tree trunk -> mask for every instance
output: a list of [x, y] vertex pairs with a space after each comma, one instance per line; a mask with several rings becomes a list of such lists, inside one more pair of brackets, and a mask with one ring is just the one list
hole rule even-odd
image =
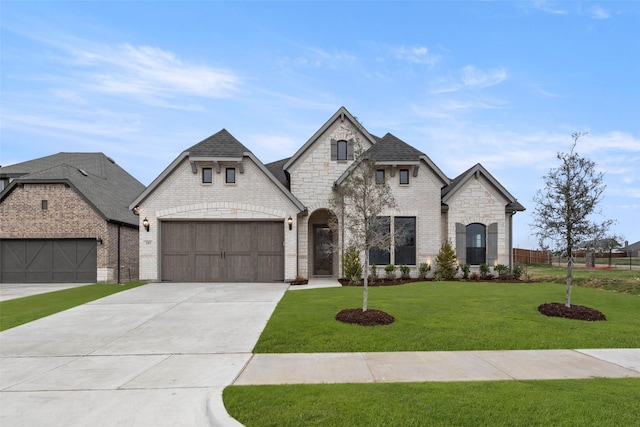
[[363, 309], [362, 307], [363, 312], [367, 312], [368, 296], [368, 286], [369, 264], [369, 255], [367, 250], [365, 248], [365, 258], [364, 256], [365, 261], [364, 265], [363, 290]]
[[572, 269], [573, 261], [572, 256], [569, 256], [569, 259], [567, 265], [567, 271], [566, 290], [565, 303], [565, 307], [570, 308], [571, 306], [570, 302], [571, 296], [572, 274]]

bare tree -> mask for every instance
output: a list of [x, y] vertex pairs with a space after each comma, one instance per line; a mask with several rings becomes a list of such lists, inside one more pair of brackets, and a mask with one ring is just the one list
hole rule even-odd
[[560, 162], [560, 166], [552, 169], [543, 178], [545, 184], [544, 189], [539, 189], [533, 199], [537, 204], [534, 213], [534, 221], [531, 225], [541, 242], [549, 239], [555, 241], [559, 247], [564, 247], [568, 257], [565, 306], [570, 307], [574, 245], [587, 237], [605, 233], [613, 223], [612, 219], [599, 222], [592, 220], [593, 215], [601, 213], [598, 206], [606, 186], [603, 181], [604, 174], [595, 170], [595, 162], [576, 153], [575, 149], [579, 139], [584, 133], [572, 133], [573, 142], [570, 153], [557, 153], [556, 157]]
[[[385, 210], [396, 208], [396, 203], [389, 186], [386, 182], [376, 183], [376, 168], [375, 160], [368, 158], [361, 145], [356, 139], [355, 151], [356, 160], [346, 178], [339, 185], [335, 184], [330, 203], [336, 214], [331, 228], [337, 229], [337, 222], [341, 220], [348, 239], [348, 245], [354, 246], [359, 252], [364, 253], [363, 278], [363, 311], [367, 311], [368, 299], [369, 251], [375, 248], [388, 250], [393, 241], [393, 237], [387, 228], [381, 227], [379, 217]], [[347, 247], [347, 242], [342, 243]]]

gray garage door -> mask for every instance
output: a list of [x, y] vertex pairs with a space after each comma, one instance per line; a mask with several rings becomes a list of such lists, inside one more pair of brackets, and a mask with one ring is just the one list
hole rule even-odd
[[96, 239], [61, 239], [51, 240], [29, 239], [27, 240], [0, 240], [0, 282], [9, 283], [92, 283], [96, 282], [97, 272]]
[[267, 282], [284, 280], [284, 227], [282, 222], [235, 222], [163, 222], [161, 236], [161, 276], [163, 281], [206, 282]]

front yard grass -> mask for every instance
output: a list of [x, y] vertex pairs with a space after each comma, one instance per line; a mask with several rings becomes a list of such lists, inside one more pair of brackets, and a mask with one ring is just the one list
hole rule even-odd
[[560, 284], [542, 283], [422, 282], [390, 287], [370, 287], [369, 292], [369, 308], [382, 310], [394, 316], [396, 322], [386, 326], [366, 327], [338, 322], [333, 317], [341, 309], [362, 307], [362, 287], [349, 287], [288, 291], [280, 302], [254, 349], [255, 353], [423, 351], [546, 349], [605, 348], [640, 348], [640, 296], [581, 287], [572, 288], [572, 303], [594, 308], [604, 313], [608, 321], [590, 322], [548, 317], [539, 313], [536, 307], [545, 302], [564, 302], [564, 286]]
[[226, 408], [231, 415], [247, 427], [262, 426], [367, 426], [613, 426], [638, 426], [640, 379], [589, 379], [585, 380], [423, 383], [253, 386], [232, 386], [225, 389], [223, 395]]
[[0, 302], [0, 331], [15, 327], [68, 309], [103, 297], [140, 286], [146, 284], [142, 282], [132, 282], [123, 285], [113, 284], [95, 284], [67, 289], [4, 301]]

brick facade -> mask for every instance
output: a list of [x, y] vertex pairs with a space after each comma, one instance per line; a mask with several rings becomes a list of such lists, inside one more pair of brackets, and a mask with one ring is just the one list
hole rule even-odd
[[[0, 204], [0, 239], [76, 239], [80, 238], [101, 239], [103, 243], [97, 245], [97, 277], [99, 282], [114, 282], [117, 278], [115, 273], [117, 266], [117, 231], [118, 225], [109, 223], [103, 218], [71, 187], [60, 183], [52, 184], [24, 184], [16, 187]], [[121, 226], [121, 263], [132, 271], [131, 280], [137, 279], [138, 245], [137, 229], [127, 226]], [[46, 210], [42, 206], [42, 200], [46, 200]]]

